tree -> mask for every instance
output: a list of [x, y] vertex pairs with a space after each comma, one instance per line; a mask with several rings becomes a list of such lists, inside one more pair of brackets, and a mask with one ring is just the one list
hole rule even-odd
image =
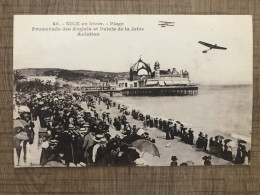
[[43, 81], [39, 79], [34, 79], [36, 80], [27, 81], [18, 83], [17, 89], [24, 92], [43, 92], [48, 90], [48, 88], [44, 83]]
[[46, 85], [52, 85], [52, 83], [49, 79], [46, 83]]
[[54, 84], [54, 89], [57, 90], [59, 89], [60, 85], [60, 83], [56, 81]]
[[25, 77], [22, 73], [22, 72], [18, 70], [14, 70], [13, 76], [14, 80], [14, 89], [16, 92], [17, 83], [21, 80], [25, 78]]
[[50, 80], [48, 80], [45, 85], [47, 91], [50, 90], [54, 89], [53, 88], [52, 83]]
[[42, 73], [44, 74], [42, 75], [47, 76], [56, 76], [56, 74], [54, 70], [49, 70]]
[[34, 79], [36, 80], [31, 81], [31, 85], [33, 90], [38, 91], [45, 91], [46, 90], [46, 86], [45, 86], [43, 81], [39, 79]]

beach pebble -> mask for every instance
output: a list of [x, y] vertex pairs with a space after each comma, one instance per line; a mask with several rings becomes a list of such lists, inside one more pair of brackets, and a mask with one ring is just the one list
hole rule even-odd
[[167, 143], [165, 147], [170, 147], [171, 145], [171, 143], [168, 143], [168, 145]]

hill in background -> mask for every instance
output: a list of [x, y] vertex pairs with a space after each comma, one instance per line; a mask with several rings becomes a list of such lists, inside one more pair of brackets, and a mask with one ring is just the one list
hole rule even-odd
[[22, 72], [22, 73], [25, 77], [32, 76], [56, 76], [59, 78], [63, 78], [64, 80], [71, 81], [79, 81], [83, 79], [97, 79], [103, 81], [115, 81], [116, 79], [127, 78], [128, 78], [129, 74], [128, 72], [105, 72], [101, 71], [81, 70], [71, 70], [52, 68], [28, 68], [26, 69], [16, 69], [18, 70]]

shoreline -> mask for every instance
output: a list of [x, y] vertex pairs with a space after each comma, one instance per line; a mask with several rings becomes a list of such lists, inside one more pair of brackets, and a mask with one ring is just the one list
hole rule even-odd
[[[179, 137], [175, 136], [175, 139], [171, 140], [166, 140], [165, 132], [155, 127], [146, 127], [146, 132], [148, 132], [150, 137], [155, 139], [155, 144], [159, 150], [160, 154], [160, 158], [158, 157], [154, 157], [149, 154], [145, 153], [142, 158], [146, 160], [147, 164], [150, 166], [170, 166], [171, 160], [171, 156], [177, 156], [179, 165], [188, 161], [193, 161], [195, 166], [204, 166], [204, 162], [202, 159], [202, 157], [210, 154], [197, 148], [195, 144], [192, 145], [182, 142]], [[39, 165], [37, 165], [40, 157], [41, 145], [37, 146], [38, 139], [34, 141], [33, 145], [29, 145], [30, 152], [28, 152], [28, 159], [27, 163], [21, 163], [19, 167], [15, 166], [16, 168], [33, 167], [42, 167]], [[95, 102], [96, 110], [101, 117], [101, 113], [105, 111], [110, 112], [110, 116], [113, 120], [113, 118], [123, 114], [118, 108], [118, 103], [111, 98], [105, 97], [117, 103], [115, 107], [110, 107], [108, 110], [106, 104], [102, 101], [98, 105], [98, 101]], [[211, 160], [212, 165], [234, 165], [233, 163], [225, 160], [223, 158], [211, 155], [212, 159]], [[131, 114], [126, 116], [127, 120], [131, 126], [136, 125], [137, 128], [143, 128], [143, 121], [137, 120], [133, 118]], [[116, 131], [113, 125], [110, 125], [109, 132], [113, 138], [118, 133], [122, 138], [122, 130]], [[88, 110], [86, 102], [81, 102], [81, 106], [84, 110], [89, 112], [94, 113], [90, 107]], [[36, 135], [38, 134], [39, 122], [38, 120], [34, 122], [36, 126], [35, 131]], [[52, 167], [61, 167], [56, 165], [52, 165]], [[196, 140], [197, 135], [195, 135], [193, 140]], [[237, 153], [233, 151], [233, 157]], [[14, 152], [14, 157], [16, 162], [16, 157]], [[128, 105], [120, 103], [122, 105]], [[248, 163], [245, 164], [248, 165]]]
[[[179, 137], [175, 136], [175, 139], [171, 140], [165, 140], [165, 132], [157, 128], [146, 127], [146, 132], [148, 132], [150, 137], [155, 139], [155, 144], [159, 150], [161, 157], [153, 157], [150, 155], [145, 153], [143, 157], [147, 162], [149, 166], [170, 166], [171, 160], [171, 156], [173, 155], [178, 157], [178, 165], [184, 162], [190, 161], [194, 161], [194, 166], [199, 165], [204, 166], [204, 162], [201, 158], [206, 155], [210, 155], [209, 153], [202, 151], [195, 146], [197, 145], [190, 145], [185, 143], [181, 141]], [[95, 105], [96, 109], [99, 114], [105, 111], [109, 111], [112, 119], [122, 114], [119, 111], [117, 107], [111, 107], [107, 109], [105, 104], [102, 100], [99, 106], [98, 103]], [[212, 160], [211, 158], [212, 165], [232, 165], [234, 164], [223, 159], [219, 157], [212, 155]], [[130, 115], [126, 115], [127, 120], [131, 126], [136, 125], [137, 128], [143, 128], [143, 121], [136, 120]], [[109, 132], [113, 137], [117, 134], [122, 135], [121, 131], [116, 131], [114, 127], [110, 126]], [[82, 107], [85, 109], [85, 106]], [[126, 106], [128, 105], [123, 104]]]
[[[233, 140], [232, 141], [236, 142], [240, 139], [247, 141], [246, 147], [247, 146], [251, 148], [251, 137], [249, 136], [242, 135], [238, 133], [227, 132], [219, 130], [215, 130], [216, 134], [212, 134], [211, 132], [207, 133], [205, 133], [209, 135], [209, 137], [213, 137], [220, 134], [224, 135], [225, 138], [229, 138]], [[142, 111], [144, 110], [134, 108], [134, 105], [128, 104], [123, 101], [119, 101], [119, 100], [106, 94], [102, 94], [101, 96], [103, 97], [103, 96], [117, 103], [117, 104], [120, 103], [121, 105], [125, 105], [129, 110], [135, 109], [136, 110], [140, 110], [141, 113], [145, 115], [151, 113], [145, 112]], [[194, 134], [194, 137], [197, 138], [200, 131], [201, 130], [196, 130], [200, 128], [198, 125], [189, 123], [185, 121], [179, 120], [181, 119], [175, 119], [174, 117], [174, 121], [181, 121], [184, 126], [187, 127], [192, 128], [196, 134]], [[166, 118], [168, 117], [155, 116], [155, 115], [151, 117], [157, 117], [162, 119], [163, 120], [167, 120], [172, 117]], [[119, 98], [122, 96], [118, 96]], [[201, 129], [205, 129], [207, 128], [203, 128]], [[122, 97], [124, 97], [123, 95]], [[160, 130], [159, 128], [158, 130]], [[203, 131], [202, 133], [204, 133]]]
[[[153, 114], [150, 113], [154, 113], [154, 110], [150, 111], [146, 109], [146, 113], [144, 109], [135, 109], [141, 106], [139, 105], [133, 105], [133, 101], [131, 99], [129, 102], [131, 103], [124, 103], [128, 101], [126, 100], [124, 101], [125, 96], [118, 96], [110, 97], [106, 94], [102, 94], [102, 96], [104, 95], [105, 97], [110, 99], [121, 104], [123, 104], [127, 106], [131, 109], [142, 110], [140, 111], [144, 114], [149, 114], [154, 117], [163, 118], [161, 119], [167, 120], [172, 117], [175, 121], [180, 121], [186, 126], [193, 129], [196, 134], [198, 134], [201, 130], [204, 134], [203, 130], [204, 131], [208, 129], [210, 130], [206, 132], [209, 136], [209, 137], [213, 137], [217, 135], [221, 135], [227, 138], [231, 139], [235, 142], [236, 142], [240, 139], [247, 141], [247, 147], [251, 148], [251, 141], [252, 124], [252, 119], [248, 119], [247, 121], [243, 121], [244, 123], [242, 124], [248, 124], [243, 127], [237, 126], [241, 123], [233, 123], [236, 125], [231, 126], [227, 126], [231, 123], [226, 124], [228, 125], [226, 126], [216, 126], [216, 128], [209, 128], [209, 125], [201, 125], [201, 123], [195, 123], [198, 121], [195, 121], [187, 122], [187, 118], [179, 116], [178, 120], [176, 116], [170, 116], [169, 113], [164, 116], [160, 115], [163, 113]], [[140, 101], [144, 100], [141, 97]], [[193, 100], [188, 100], [189, 103]], [[203, 124], [203, 120], [204, 119], [200, 120]], [[139, 98], [139, 95], [135, 97]], [[154, 99], [152, 99], [153, 101], [154, 103]], [[251, 122], [247, 122], [250, 120]], [[122, 100], [119, 99], [122, 98]], [[232, 120], [232, 118], [229, 119]], [[204, 96], [204, 91], [203, 94]], [[215, 122], [217, 121], [212, 121]]]

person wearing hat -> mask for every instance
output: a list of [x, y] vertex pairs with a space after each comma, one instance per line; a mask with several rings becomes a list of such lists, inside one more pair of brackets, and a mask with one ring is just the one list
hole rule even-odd
[[63, 158], [65, 161], [66, 166], [69, 167], [70, 162], [73, 162], [74, 160], [73, 151], [73, 147], [72, 143], [73, 143], [72, 133], [71, 129], [67, 130], [66, 130], [60, 133], [59, 138], [59, 145], [60, 153], [62, 153], [64, 154]]
[[157, 129], [158, 127], [158, 120], [157, 116], [154, 120], [154, 124]]
[[213, 137], [210, 137], [209, 144], [210, 153], [213, 149], [214, 145]]
[[173, 126], [173, 132], [175, 136], [178, 136], [177, 126], [176, 122]]
[[185, 141], [185, 137], [187, 133], [186, 131], [187, 127], [186, 129], [182, 123], [181, 126], [181, 131], [180, 136], [182, 141]]
[[90, 126], [88, 122], [86, 122], [83, 124], [83, 128], [89, 128]]
[[37, 115], [35, 106], [32, 106], [31, 110], [32, 116], [32, 120], [35, 121], [37, 120]]
[[197, 149], [198, 148], [203, 148], [203, 146], [204, 142], [203, 144], [204, 137], [202, 132], [200, 132], [198, 136], [198, 138], [196, 142]]
[[154, 126], [154, 122], [153, 117], [150, 117], [149, 122], [150, 127], [153, 128]]
[[106, 116], [106, 112], [103, 112], [102, 115], [102, 120], [105, 121], [105, 119], [107, 115]]
[[61, 162], [61, 160], [59, 156], [57, 148], [58, 142], [58, 140], [53, 139], [49, 141], [49, 145], [46, 149], [41, 152], [43, 152], [41, 156], [41, 166], [45, 166], [48, 162], [53, 161]]
[[112, 118], [110, 117], [109, 116], [108, 121], [109, 125], [113, 124], [112, 123]]
[[114, 118], [114, 122], [113, 125], [116, 129], [116, 131], [122, 130], [121, 129], [121, 125], [120, 121], [116, 118]]
[[246, 155], [247, 155], [246, 149], [245, 145], [239, 143], [237, 148], [237, 152], [234, 163], [237, 164], [244, 164]]
[[215, 155], [220, 156], [222, 156], [223, 150], [223, 146], [221, 142], [220, 141], [218, 136], [215, 136], [214, 147], [215, 145]]
[[163, 126], [163, 130], [165, 131], [166, 135], [166, 140], [167, 140], [171, 139], [170, 130], [170, 129], [169, 125], [166, 121]]
[[224, 149], [223, 153], [222, 158], [231, 162], [233, 161], [232, 151], [231, 146], [230, 147], [226, 141], [224, 145]]
[[205, 156], [202, 158], [204, 161], [204, 165], [207, 166], [211, 165], [211, 161], [209, 160], [211, 160], [211, 156]]
[[137, 132], [133, 132], [133, 133], [129, 135], [124, 137], [122, 140], [122, 142], [129, 144], [130, 144], [135, 141], [139, 139], [142, 139], [142, 135], [146, 132], [142, 129], [138, 129]]
[[55, 110], [53, 116], [53, 126], [57, 126], [57, 124], [62, 123], [65, 121], [63, 120], [61, 111]]
[[107, 145], [107, 149], [109, 156], [109, 162], [108, 162], [110, 166], [114, 166], [117, 165], [118, 156], [119, 150], [120, 152], [120, 147], [121, 141], [120, 136], [117, 134], [115, 137], [109, 140], [108, 141]]
[[83, 127], [79, 129], [80, 136], [81, 135], [84, 139], [85, 136], [88, 132], [89, 131], [85, 128]]
[[133, 125], [133, 129], [132, 127], [133, 132], [137, 132], [137, 128], [136, 125]]
[[188, 144], [189, 144], [193, 145], [193, 141], [194, 137], [193, 132], [191, 129], [192, 128], [189, 128], [188, 133]]
[[50, 110], [46, 107], [48, 106], [43, 106], [40, 110], [39, 114], [40, 124], [42, 128], [47, 128], [47, 123], [51, 121], [47, 121], [50, 119], [50, 114], [51, 116]]
[[95, 133], [91, 128], [90, 131], [84, 138], [83, 143], [83, 147], [82, 145], [84, 152], [84, 158], [86, 162], [87, 165], [90, 165], [92, 162], [91, 154], [93, 154], [89, 151], [90, 149], [90, 148], [94, 146], [95, 142]]
[[175, 156], [173, 156], [171, 157], [172, 163], [171, 161], [171, 166], [178, 166], [177, 160], [179, 159]]
[[71, 130], [74, 130], [75, 126], [73, 124], [69, 124], [69, 128], [67, 129]]
[[160, 118], [158, 122], [159, 126], [159, 129], [162, 129], [163, 127], [163, 122], [161, 118]]
[[29, 141], [30, 146], [32, 143], [33, 145], [34, 137], [35, 134], [34, 129], [35, 125], [34, 122], [31, 121], [31, 114], [29, 113], [23, 113], [21, 116], [22, 119], [26, 121], [29, 125], [25, 130], [27, 134], [27, 135], [29, 138], [28, 140], [24, 140], [23, 144], [24, 158], [24, 162], [26, 162], [27, 154], [27, 148], [26, 146]]
[[97, 141], [96, 145], [94, 145], [93, 150], [92, 156], [92, 160], [95, 166], [106, 166], [108, 163], [108, 157], [109, 153], [107, 151], [106, 145], [107, 141], [106, 138], [103, 137], [98, 140]]
[[174, 127], [172, 123], [173, 122], [170, 122], [169, 127], [170, 139], [174, 139]]
[[48, 142], [46, 137], [43, 137], [41, 145], [42, 150], [41, 151], [40, 161], [40, 165], [42, 165], [43, 159], [46, 158], [46, 150], [49, 146], [49, 140]]
[[81, 136], [80, 129], [76, 130], [75, 129], [72, 133], [72, 141], [73, 155], [74, 161], [72, 161], [76, 164], [80, 164], [79, 163], [84, 161], [84, 151], [82, 147], [83, 146], [84, 138]]
[[79, 119], [81, 118], [74, 118], [73, 122], [74, 126], [77, 126], [81, 128], [82, 127], [84, 126], [79, 122]]
[[123, 134], [126, 135], [130, 135], [132, 133], [132, 129], [129, 123], [130, 122], [126, 122], [124, 126], [124, 130]]
[[203, 148], [206, 152], [207, 151], [208, 141], [208, 136], [206, 133], [203, 141]]

